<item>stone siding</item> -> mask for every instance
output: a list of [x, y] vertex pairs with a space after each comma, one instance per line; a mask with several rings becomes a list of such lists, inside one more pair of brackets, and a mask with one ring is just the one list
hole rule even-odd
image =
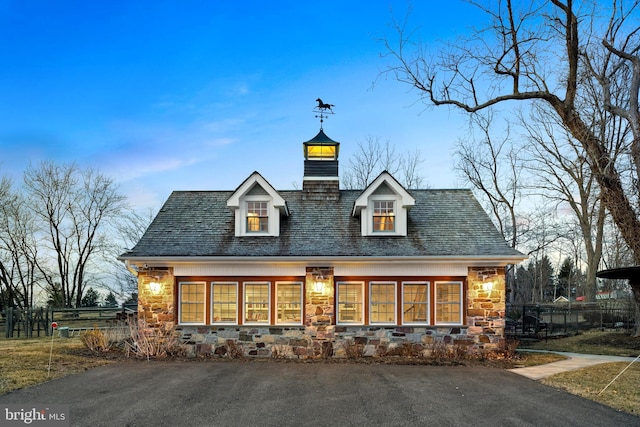
[[[335, 325], [333, 293], [335, 287], [330, 279], [321, 293], [312, 289], [311, 276], [307, 274], [306, 314], [305, 326], [197, 326], [181, 325], [177, 327], [189, 356], [295, 358], [311, 358], [403, 355], [426, 356], [444, 346], [474, 353], [493, 351], [501, 347], [504, 339], [505, 291], [504, 268], [472, 267], [468, 269], [466, 299], [466, 321], [464, 325], [454, 326], [345, 326]], [[149, 278], [140, 276], [139, 281], [139, 320], [149, 326], [174, 325], [176, 317], [174, 303], [174, 279], [170, 271], [160, 279], [162, 287], [160, 292], [152, 293]]]
[[469, 328], [461, 327], [408, 327], [404, 326], [386, 327], [362, 326], [334, 326], [325, 327], [319, 338], [317, 328], [293, 327], [251, 327], [247, 326], [229, 327], [198, 327], [183, 326], [179, 328], [189, 356], [247, 357], [282, 358], [327, 358], [378, 357], [400, 355], [427, 356], [442, 346], [461, 348], [470, 353], [486, 351], [486, 345], [478, 337], [469, 334]]
[[[138, 279], [138, 318], [140, 322], [144, 322], [147, 326], [156, 327], [162, 325], [172, 326], [175, 322], [175, 312], [174, 303], [175, 299], [174, 292], [174, 278], [170, 269], [165, 274], [153, 279], [147, 276], [140, 275]], [[154, 292], [151, 288], [150, 284], [153, 280], [160, 284], [160, 289]]]

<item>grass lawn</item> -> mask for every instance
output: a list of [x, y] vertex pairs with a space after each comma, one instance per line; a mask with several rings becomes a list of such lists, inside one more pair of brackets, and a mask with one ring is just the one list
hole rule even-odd
[[521, 343], [520, 347], [540, 350], [569, 352], [608, 355], [635, 357], [640, 353], [640, 337], [632, 337], [626, 332], [590, 331], [579, 335], [563, 338], [556, 338], [529, 344]]
[[635, 415], [640, 415], [640, 378], [640, 361], [633, 364], [605, 390], [601, 391], [629, 365], [628, 363], [608, 363], [559, 374], [540, 380], [543, 384], [562, 389], [574, 394]]
[[[52, 340], [49, 336], [44, 338], [20, 339], [0, 339], [0, 394], [4, 394], [10, 391], [30, 386], [86, 370], [90, 368], [110, 363], [107, 359], [95, 357], [82, 356], [83, 345], [79, 338], [63, 339], [56, 337]], [[51, 365], [49, 370], [50, 353], [52, 348], [51, 359]]]
[[[625, 370], [629, 363], [608, 363], [559, 374], [540, 380], [544, 384], [565, 390], [571, 393], [635, 415], [640, 415], [640, 359]], [[636, 357], [640, 354], [640, 338], [631, 336], [625, 332], [593, 331], [570, 337], [554, 339], [539, 342], [522, 347], [531, 349], [580, 353]], [[608, 387], [606, 386], [623, 371], [626, 370]]]

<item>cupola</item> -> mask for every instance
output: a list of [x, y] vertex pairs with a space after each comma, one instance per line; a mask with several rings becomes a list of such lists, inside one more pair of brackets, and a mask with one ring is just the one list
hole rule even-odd
[[323, 121], [327, 114], [333, 114], [332, 109], [333, 105], [324, 103], [318, 98], [319, 104], [313, 112], [319, 113], [321, 127], [317, 135], [308, 141], [303, 142], [304, 164], [303, 189], [303, 196], [305, 200], [337, 200], [339, 197], [339, 185], [338, 162], [339, 149], [340, 143], [333, 140], [326, 135], [322, 127]]

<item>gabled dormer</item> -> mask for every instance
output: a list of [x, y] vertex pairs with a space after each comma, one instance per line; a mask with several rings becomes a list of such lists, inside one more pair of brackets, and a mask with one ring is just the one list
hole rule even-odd
[[407, 213], [410, 208], [415, 205], [415, 200], [401, 184], [385, 170], [367, 187], [354, 203], [352, 215], [361, 217], [361, 232], [363, 236], [407, 236]]
[[227, 201], [227, 206], [235, 210], [235, 236], [279, 236], [280, 226], [280, 217], [289, 215], [286, 202], [280, 195], [258, 172], [253, 172], [236, 190]]

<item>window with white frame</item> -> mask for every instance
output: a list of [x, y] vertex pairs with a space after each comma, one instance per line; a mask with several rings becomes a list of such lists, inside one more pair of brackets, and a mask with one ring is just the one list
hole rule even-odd
[[364, 321], [364, 315], [363, 311], [364, 303], [364, 282], [337, 282], [337, 315], [338, 323], [343, 324], [362, 324]]
[[369, 323], [374, 324], [378, 324], [382, 323], [387, 324], [394, 324], [396, 321], [396, 282], [371, 282], [369, 286]]
[[268, 232], [269, 215], [268, 212], [268, 202], [264, 201], [247, 201], [247, 206], [246, 227], [247, 233], [253, 233]]
[[463, 289], [462, 282], [435, 282], [435, 298], [436, 302], [435, 307], [435, 318], [436, 324], [462, 324], [462, 312], [463, 306], [462, 302], [463, 294]]
[[402, 309], [403, 324], [428, 324], [430, 320], [429, 317], [429, 282], [403, 282], [402, 289], [403, 311]]
[[394, 201], [390, 200], [373, 200], [373, 226], [372, 230], [375, 232], [391, 232], [395, 231], [395, 218]]
[[205, 282], [179, 282], [179, 323], [184, 324], [205, 324]]
[[276, 324], [302, 324], [302, 282], [276, 282]]
[[238, 324], [238, 305], [237, 301], [238, 297], [237, 286], [238, 286], [236, 282], [211, 282], [211, 319], [212, 323]]
[[264, 282], [254, 283], [248, 282], [244, 284], [244, 323], [262, 324], [266, 324], [270, 323], [270, 282]]

